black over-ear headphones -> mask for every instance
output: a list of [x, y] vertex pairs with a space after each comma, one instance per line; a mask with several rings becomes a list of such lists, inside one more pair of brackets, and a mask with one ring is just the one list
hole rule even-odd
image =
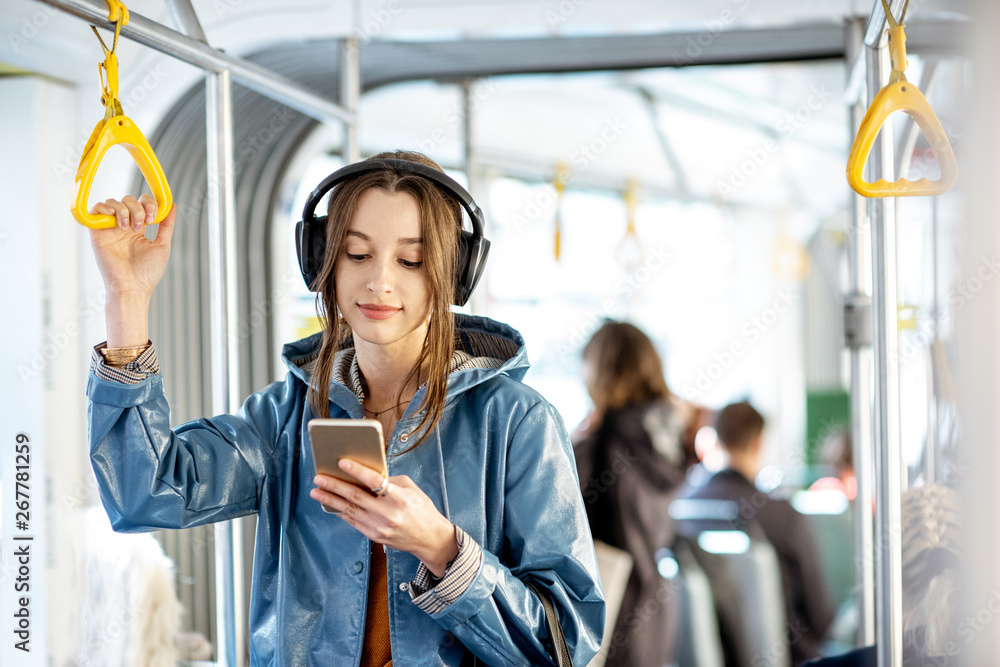
[[315, 216], [315, 209], [324, 195], [340, 183], [367, 172], [385, 170], [413, 173], [429, 180], [460, 203], [469, 216], [472, 224], [472, 232], [460, 228], [458, 266], [453, 303], [459, 306], [465, 305], [481, 277], [489, 251], [490, 243], [483, 235], [483, 213], [468, 192], [458, 183], [442, 172], [419, 163], [400, 159], [379, 158], [366, 160], [343, 167], [326, 178], [313, 190], [304, 206], [302, 220], [296, 224], [295, 238], [299, 265], [304, 281], [311, 291], [318, 291], [315, 281], [323, 264], [326, 241], [327, 215]]

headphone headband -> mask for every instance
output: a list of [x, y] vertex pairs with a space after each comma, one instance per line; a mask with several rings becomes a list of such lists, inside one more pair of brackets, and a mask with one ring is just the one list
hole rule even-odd
[[456, 181], [443, 172], [423, 164], [407, 160], [391, 158], [366, 159], [337, 170], [322, 181], [310, 194], [304, 206], [302, 220], [315, 220], [315, 210], [324, 195], [337, 185], [356, 176], [373, 171], [389, 170], [399, 172], [407, 172], [419, 175], [433, 182], [459, 202], [469, 215], [473, 229], [473, 233], [479, 237], [483, 237], [483, 214], [469, 192]]
[[316, 216], [315, 211], [323, 196], [339, 184], [362, 174], [374, 171], [389, 171], [413, 173], [432, 182], [448, 195], [455, 199], [469, 215], [472, 227], [472, 232], [464, 231], [459, 220], [459, 266], [453, 303], [460, 306], [465, 304], [480, 279], [491, 243], [483, 235], [483, 213], [466, 189], [446, 174], [426, 165], [408, 160], [392, 158], [375, 158], [361, 161], [339, 169], [323, 180], [310, 194], [304, 206], [302, 219], [296, 226], [296, 243], [300, 269], [307, 285], [313, 292], [316, 278], [322, 264], [325, 247], [326, 216]]

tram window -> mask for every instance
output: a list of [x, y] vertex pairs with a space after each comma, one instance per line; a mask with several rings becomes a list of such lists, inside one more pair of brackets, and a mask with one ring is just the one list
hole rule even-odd
[[[959, 194], [954, 191], [935, 198], [901, 198], [896, 202], [899, 312], [898, 362], [900, 414], [900, 440], [904, 462], [910, 471], [908, 482], [958, 482], [944, 478], [956, 469], [948, 459], [953, 456], [956, 437], [953, 380], [950, 348], [955, 316], [967, 303], [966, 276], [957, 275], [959, 227], [962, 221]], [[960, 121], [963, 113], [959, 103], [967, 64], [961, 59], [955, 58], [932, 61], [916, 56], [909, 59], [908, 78], [918, 81], [933, 73], [932, 85], [924, 91], [956, 149], [961, 151]], [[913, 123], [903, 114], [893, 114], [893, 128], [900, 146], [900, 157], [906, 177], [936, 179], [940, 173], [934, 153], [921, 132], [913, 130]]]

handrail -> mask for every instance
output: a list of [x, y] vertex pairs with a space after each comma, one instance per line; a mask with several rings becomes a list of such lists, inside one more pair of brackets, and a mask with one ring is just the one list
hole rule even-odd
[[[229, 55], [198, 40], [171, 29], [133, 12], [129, 24], [121, 33], [127, 38], [205, 70], [215, 72], [229, 70], [234, 81], [322, 122], [337, 123], [356, 123], [355, 114], [300, 85], [246, 60]], [[88, 0], [38, 0], [101, 27], [113, 29], [113, 23], [109, 21], [103, 0], [99, 4]]]

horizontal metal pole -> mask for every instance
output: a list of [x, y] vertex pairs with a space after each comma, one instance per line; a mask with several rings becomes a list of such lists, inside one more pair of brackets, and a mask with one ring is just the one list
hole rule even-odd
[[[364, 91], [403, 81], [430, 80], [458, 83], [471, 79], [488, 79], [495, 76], [543, 73], [586, 72], [671, 67], [740, 64], [845, 58], [843, 26], [832, 23], [768, 29], [727, 29], [720, 32], [666, 32], [651, 34], [582, 36], [551, 38], [503, 38], [409, 42], [390, 40], [373, 40], [362, 46], [362, 87]], [[960, 53], [970, 40], [971, 22], [957, 19], [925, 19], [907, 25], [907, 52], [919, 55], [935, 54], [944, 57]], [[339, 57], [340, 41], [330, 38], [279, 48], [290, 57], [317, 58], [317, 53], [334, 63]], [[865, 63], [861, 55], [859, 89], [864, 90]]]
[[[262, 67], [212, 48], [202, 42], [130, 11], [130, 22], [120, 30], [122, 36], [203, 69], [214, 72], [229, 70], [234, 81], [322, 122], [355, 122], [355, 114], [303, 87]], [[38, 0], [95, 25], [113, 30], [113, 25], [107, 18], [108, 11], [106, 3], [89, 0]]]

